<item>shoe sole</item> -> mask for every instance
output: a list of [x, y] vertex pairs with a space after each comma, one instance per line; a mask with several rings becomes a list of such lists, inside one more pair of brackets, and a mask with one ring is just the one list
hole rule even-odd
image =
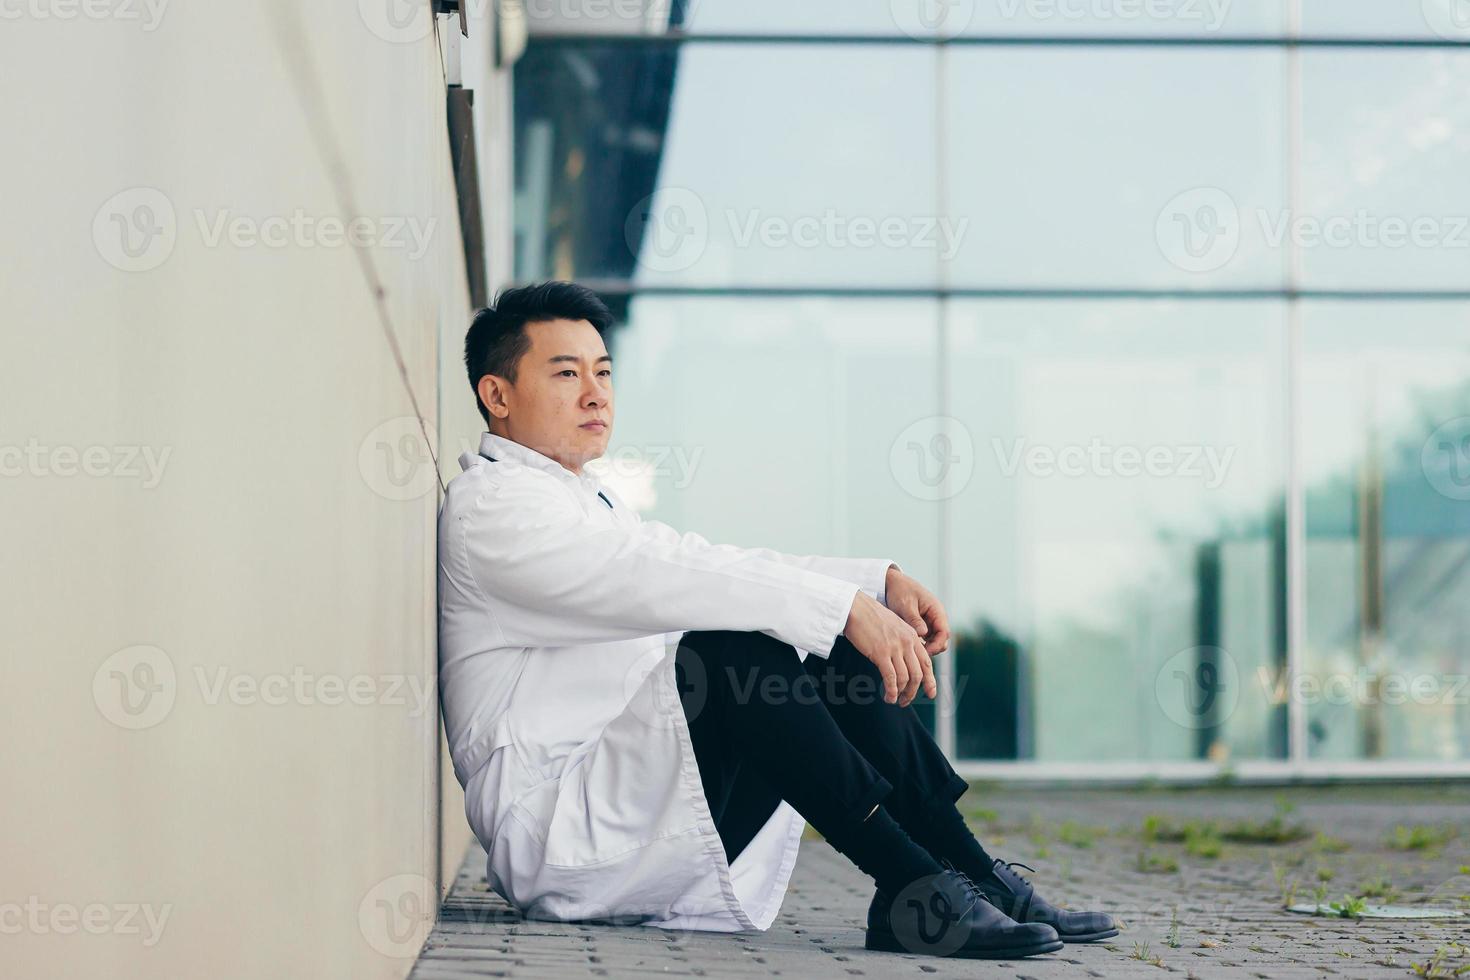
[[1115, 937], [1119, 934], [1119, 930], [1115, 928], [1107, 930], [1091, 933], [1072, 936], [1065, 935], [1061, 936], [1061, 942], [1069, 944], [1088, 943], [1110, 938]]
[[[944, 958], [1013, 959], [1054, 952], [1063, 949], [1064, 943], [1058, 939], [1019, 947], [968, 950], [961, 948], [949, 954]], [[911, 950], [902, 945], [893, 934], [868, 931], [864, 943], [865, 948], [871, 951], [925, 954]]]

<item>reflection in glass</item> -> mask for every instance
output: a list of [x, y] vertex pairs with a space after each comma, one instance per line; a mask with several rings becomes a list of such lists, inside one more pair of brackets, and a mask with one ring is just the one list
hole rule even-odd
[[1415, 0], [1403, 2], [1385, 2], [1381, 0], [1301, 0], [1302, 33], [1307, 36], [1342, 37], [1368, 39], [1394, 39], [1398, 38], [1459, 41], [1470, 40], [1470, 6], [1462, 0]]
[[939, 259], [953, 248], [954, 233], [935, 211], [934, 51], [918, 46], [835, 45], [809, 49], [777, 45], [700, 43], [678, 49], [651, 45], [533, 45], [527, 55], [536, 84], [517, 87], [518, 277], [630, 278], [640, 286], [935, 286]]
[[1308, 706], [1309, 754], [1314, 758], [1448, 760], [1470, 758], [1470, 497], [1470, 303], [1321, 303], [1304, 307], [1304, 467], [1307, 484], [1307, 646], [1299, 693]]
[[[973, 443], [974, 475], [952, 501], [954, 572], [950, 600], [953, 619], [970, 635], [973, 651], [961, 654], [957, 744], [960, 757], [1018, 757], [1051, 761], [1278, 757], [1284, 754], [1284, 710], [1271, 706], [1257, 677], [1283, 661], [1280, 501], [1283, 487], [1282, 304], [1262, 302], [976, 302], [956, 302], [951, 313], [950, 370], [953, 415], [965, 426]], [[1016, 689], [1012, 738], [994, 719], [993, 691]]]
[[616, 489], [644, 514], [721, 543], [771, 547], [791, 553], [891, 558], [922, 582], [937, 581], [938, 513], [933, 503], [910, 494], [891, 471], [889, 447], [912, 421], [936, 415], [937, 303], [927, 300], [863, 300], [814, 297], [718, 299], [640, 297], [631, 304], [629, 323], [615, 333], [611, 346], [618, 399], [613, 439], [603, 465]]
[[1287, 255], [1270, 245], [1251, 214], [1280, 211], [1286, 203], [1282, 112], [1284, 53], [1273, 49], [1031, 48], [960, 48], [950, 51], [947, 71], [949, 208], [956, 221], [968, 221], [968, 229], [947, 272], [954, 286], [1272, 288], [1282, 286]]
[[1303, 52], [1303, 197], [1299, 214], [1286, 226], [1301, 252], [1304, 284], [1311, 288], [1463, 289], [1470, 280], [1470, 113], [1470, 51], [1323, 51]]

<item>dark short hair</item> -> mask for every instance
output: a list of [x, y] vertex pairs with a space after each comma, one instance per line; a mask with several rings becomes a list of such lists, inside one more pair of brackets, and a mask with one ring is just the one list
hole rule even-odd
[[592, 290], [572, 282], [549, 281], [542, 283], [504, 289], [496, 297], [493, 304], [476, 312], [465, 339], [465, 365], [480, 413], [488, 426], [491, 414], [478, 396], [478, 382], [486, 375], [497, 375], [515, 384], [518, 362], [531, 346], [524, 327], [528, 323], [562, 320], [588, 320], [601, 334], [611, 327], [613, 318], [608, 308]]

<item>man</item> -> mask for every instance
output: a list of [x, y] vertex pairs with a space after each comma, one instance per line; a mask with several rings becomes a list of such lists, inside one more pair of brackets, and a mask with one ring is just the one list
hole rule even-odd
[[967, 829], [953, 802], [966, 790], [910, 707], [919, 689], [936, 694], [931, 657], [945, 651], [951, 634], [938, 599], [890, 561], [797, 556], [718, 544], [641, 517], [583, 468], [606, 452], [614, 417], [611, 361], [602, 337], [612, 318], [597, 296], [575, 284], [554, 282], [505, 291], [473, 320], [466, 339], [466, 369], [489, 430], [447, 490], [439, 522], [440, 684], [447, 735], [471, 826], [487, 851], [489, 885], [529, 917], [636, 922], [657, 926], [731, 931], [768, 928], [780, 906], [807, 820], [879, 885], [868, 915], [867, 948], [974, 957], [1020, 957], [1117, 934], [1108, 915], [1058, 911], [1007, 863], [990, 857]]

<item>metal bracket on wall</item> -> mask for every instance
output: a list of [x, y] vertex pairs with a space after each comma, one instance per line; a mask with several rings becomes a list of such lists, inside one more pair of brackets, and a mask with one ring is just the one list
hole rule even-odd
[[467, 11], [461, 0], [432, 0], [434, 14], [458, 14], [460, 29], [462, 36], [468, 37]]

